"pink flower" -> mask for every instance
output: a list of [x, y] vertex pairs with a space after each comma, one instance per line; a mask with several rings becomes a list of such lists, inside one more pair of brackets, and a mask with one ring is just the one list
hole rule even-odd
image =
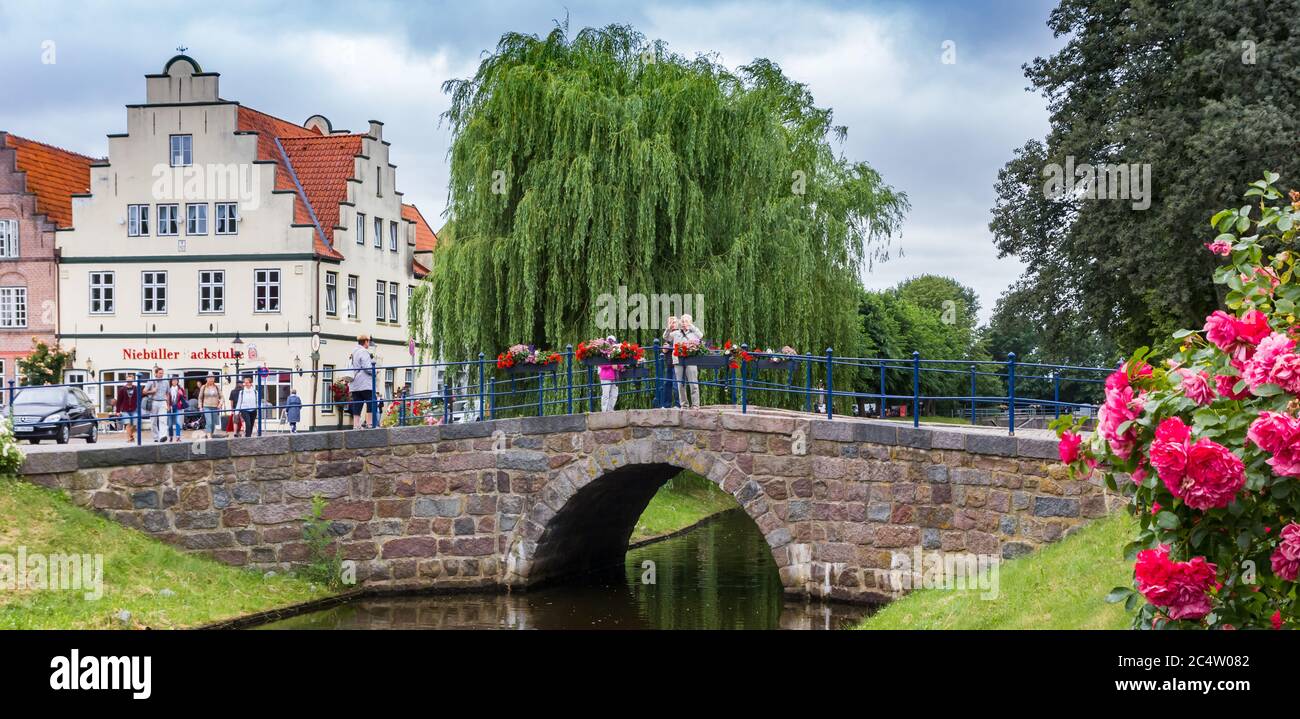
[[1278, 476], [1300, 477], [1300, 421], [1285, 414], [1265, 411], [1261, 413], [1248, 429], [1247, 438], [1261, 449], [1273, 456], [1266, 462]]
[[1131, 424], [1122, 434], [1118, 428], [1125, 423], [1136, 419], [1140, 414], [1143, 400], [1134, 397], [1134, 393], [1131, 387], [1123, 387], [1107, 393], [1105, 403], [1100, 407], [1098, 415], [1098, 429], [1116, 455], [1126, 460], [1131, 454], [1137, 443], [1136, 431]]
[[1295, 582], [1300, 574], [1300, 524], [1293, 522], [1282, 529], [1280, 533], [1280, 541], [1270, 559], [1272, 570], [1275, 575], [1287, 581]]
[[1246, 481], [1243, 462], [1226, 447], [1206, 438], [1191, 442], [1190, 430], [1179, 417], [1164, 419], [1157, 427], [1150, 451], [1150, 460], [1167, 489], [1191, 508], [1201, 510], [1228, 506], [1244, 486]]
[[1150, 512], [1153, 515], [1158, 514], [1162, 507], [1158, 502], [1153, 502]]
[[1233, 391], [1235, 384], [1243, 378], [1233, 375], [1216, 375], [1215, 380], [1215, 388], [1218, 395], [1233, 400], [1241, 400], [1251, 396], [1248, 389], [1238, 393]]
[[1243, 461], [1226, 447], [1206, 438], [1202, 438], [1190, 446], [1187, 456], [1186, 475], [1180, 487], [1182, 493], [1169, 489], [1174, 495], [1181, 498], [1191, 508], [1201, 510], [1226, 507], [1230, 504], [1245, 485], [1246, 480]]
[[1295, 341], [1280, 333], [1273, 333], [1261, 341], [1244, 367], [1243, 376], [1248, 382], [1251, 389], [1253, 390], [1264, 384], [1274, 381], [1273, 375], [1274, 367], [1280, 358], [1286, 355], [1294, 353]]
[[1280, 610], [1276, 610], [1270, 618], [1271, 625], [1274, 630], [1280, 630], [1284, 624], [1281, 615]]
[[1214, 254], [1227, 257], [1231, 253], [1232, 247], [1231, 243], [1225, 240], [1217, 240], [1211, 243], [1205, 243], [1204, 246]]
[[1204, 328], [1207, 339], [1236, 360], [1243, 361], [1249, 358], [1260, 341], [1271, 332], [1266, 315], [1256, 310], [1248, 310], [1240, 320], [1225, 312], [1219, 310], [1208, 316]]
[[1161, 545], [1156, 549], [1148, 549], [1138, 553], [1135, 568], [1135, 575], [1139, 591], [1152, 605], [1166, 608], [1171, 619], [1199, 619], [1209, 613], [1211, 608], [1208, 590], [1215, 584], [1217, 568], [1200, 556], [1185, 562], [1174, 562], [1169, 559], [1169, 545]]
[[1179, 373], [1182, 378], [1181, 386], [1185, 396], [1200, 405], [1207, 405], [1213, 402], [1215, 395], [1214, 389], [1210, 385], [1208, 372], [1196, 373], [1183, 368]]
[[1058, 447], [1058, 451], [1061, 461], [1066, 464], [1071, 464], [1078, 460], [1079, 454], [1079, 448], [1082, 441], [1082, 436], [1076, 433], [1067, 431], [1061, 437]]
[[1150, 461], [1157, 474], [1167, 486], [1180, 483], [1185, 475], [1190, 434], [1190, 430], [1179, 417], [1172, 417], [1164, 420], [1157, 426], [1154, 439], [1150, 449]]

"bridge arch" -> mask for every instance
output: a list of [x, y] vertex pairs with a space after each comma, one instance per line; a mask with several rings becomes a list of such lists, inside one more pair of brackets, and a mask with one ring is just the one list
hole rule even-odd
[[559, 470], [537, 498], [513, 537], [506, 556], [506, 582], [513, 586], [527, 586], [622, 563], [637, 520], [657, 490], [680, 471], [688, 470], [706, 478], [728, 493], [755, 523], [769, 547], [784, 584], [791, 573], [781, 570], [790, 564], [791, 534], [767, 497], [761, 484], [742, 468], [737, 454], [703, 449], [661, 430], [657, 436], [623, 441], [598, 447], [590, 457], [574, 460]]

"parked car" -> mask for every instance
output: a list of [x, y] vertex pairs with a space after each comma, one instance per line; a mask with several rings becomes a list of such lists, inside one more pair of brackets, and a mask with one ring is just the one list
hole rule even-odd
[[84, 391], [77, 387], [48, 386], [18, 388], [15, 393], [11, 409], [14, 432], [16, 437], [37, 445], [43, 439], [53, 439], [60, 444], [65, 444], [73, 437], [84, 437], [88, 443], [96, 443], [98, 436], [98, 425], [94, 403]]

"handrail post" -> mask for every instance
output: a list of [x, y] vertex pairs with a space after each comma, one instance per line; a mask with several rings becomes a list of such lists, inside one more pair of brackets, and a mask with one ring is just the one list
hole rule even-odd
[[[137, 405], [135, 410], [136, 436], [138, 446], [142, 444], [143, 421], [142, 423], [144, 404], [142, 390], [143, 383], [137, 374], [136, 383], [136, 401]], [[11, 394], [12, 392], [12, 380], [11, 382]]]
[[1015, 380], [1016, 356], [1014, 352], [1009, 352], [1007, 357], [1008, 383], [1008, 409], [1009, 435], [1014, 435], [1015, 429]]
[[652, 408], [660, 408], [662, 405], [663, 385], [663, 381], [660, 364], [661, 360], [661, 353], [660, 342], [657, 337], [652, 344], [652, 356], [654, 368], [654, 376], [652, 400]]
[[826, 348], [826, 407], [827, 419], [833, 419], [833, 351], [831, 347]]
[[919, 426], [919, 401], [920, 395], [919, 391], [920, 371], [920, 356], [919, 351], [912, 352], [913, 364], [913, 396], [912, 400], [913, 422], [914, 428]]
[[478, 368], [479, 372], [478, 389], [478, 421], [483, 421], [484, 417], [484, 404], [485, 394], [484, 390], [485, 374], [484, 360], [485, 356], [481, 351], [478, 356]]
[[570, 344], [566, 346], [566, 364], [567, 372], [566, 395], [566, 414], [573, 414], [572, 372], [574, 355], [573, 346]]
[[598, 385], [594, 376], [595, 372], [594, 368], [590, 365], [586, 366], [588, 401], [588, 412], [593, 414], [596, 410], [597, 389]]
[[1054, 418], [1059, 420], [1060, 414], [1060, 372], [1056, 370], [1052, 372], [1054, 400]]
[[[377, 428], [381, 425], [377, 400], [378, 394], [378, 388], [376, 364], [372, 357], [371, 366], [370, 366], [372, 390], [372, 398], [368, 407], [363, 408], [363, 411], [370, 411], [372, 421], [371, 428]], [[259, 437], [260, 435], [260, 422], [259, 424]], [[260, 396], [259, 398], [259, 408], [260, 406]]]
[[540, 417], [544, 415], [544, 402], [545, 378], [547, 374], [554, 374], [552, 373], [544, 371], [537, 373], [538, 385], [538, 398], [537, 402], [538, 416]]
[[883, 359], [878, 360], [879, 372], [879, 381], [880, 393], [878, 408], [878, 416], [883, 419], [886, 415], [886, 408], [887, 398], [885, 364]]
[[[746, 368], [743, 356], [740, 362], [741, 401], [742, 407], [742, 414], [747, 413], [747, 395], [748, 385], [746, 373]], [[748, 353], [748, 344], [741, 344], [742, 353]]]
[[15, 390], [15, 380], [8, 380], [8, 416], [10, 417], [12, 425], [13, 409], [13, 405]]
[[813, 369], [812, 355], [810, 355], [807, 362], [805, 396], [805, 411], [809, 412], [813, 412], [812, 393]]
[[263, 430], [263, 374], [260, 368], [257, 374], [257, 414], [256, 418], [257, 428], [257, 436], [261, 438]]
[[976, 396], [977, 392], [976, 381], [977, 374], [976, 365], [972, 364], [970, 367], [970, 421], [971, 425], [976, 425]]

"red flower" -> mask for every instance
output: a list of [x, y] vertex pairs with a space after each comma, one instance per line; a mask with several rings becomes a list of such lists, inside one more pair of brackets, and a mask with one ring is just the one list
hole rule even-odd
[[1209, 613], [1211, 609], [1208, 590], [1215, 585], [1217, 568], [1200, 556], [1185, 562], [1174, 562], [1169, 559], [1169, 545], [1161, 545], [1156, 549], [1145, 550], [1138, 553], [1135, 568], [1135, 574], [1139, 592], [1153, 605], [1166, 608], [1171, 619], [1199, 619]]
[[1279, 630], [1283, 627], [1283, 623], [1281, 615], [1280, 610], [1276, 610], [1271, 617], [1271, 625], [1274, 630]]
[[1061, 461], [1066, 464], [1072, 464], [1079, 458], [1079, 448], [1082, 441], [1082, 435], [1068, 431], [1061, 436], [1058, 446], [1058, 451]]

